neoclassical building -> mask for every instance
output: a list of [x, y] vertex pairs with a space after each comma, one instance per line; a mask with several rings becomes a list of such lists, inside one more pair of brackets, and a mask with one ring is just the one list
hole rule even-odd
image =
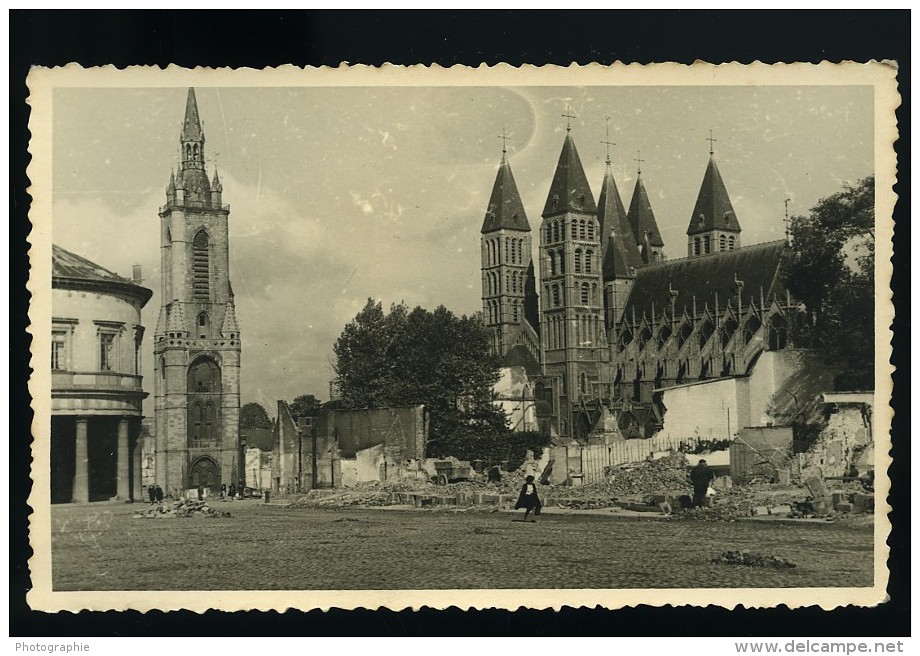
[[52, 249], [52, 338], [51, 499], [53, 503], [142, 498], [140, 431], [143, 399], [147, 396], [142, 387], [140, 356], [144, 332], [140, 312], [153, 293], [139, 284], [139, 269], [133, 279], [124, 278], [82, 257], [55, 245]]
[[182, 155], [178, 171], [170, 173], [165, 202], [159, 212], [161, 244], [162, 299], [154, 340], [155, 370], [155, 440], [156, 482], [169, 494], [180, 494], [183, 490], [200, 486], [212, 489], [241, 480], [239, 428], [241, 342], [230, 281], [228, 231], [229, 206], [222, 203], [222, 186], [216, 171], [210, 181], [205, 166], [205, 141], [194, 89], [189, 89], [179, 140]]

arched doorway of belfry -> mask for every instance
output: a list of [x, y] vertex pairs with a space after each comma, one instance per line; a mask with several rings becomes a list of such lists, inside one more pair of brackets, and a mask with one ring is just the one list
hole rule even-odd
[[189, 469], [189, 487], [197, 490], [198, 486], [211, 489], [217, 489], [220, 484], [220, 470], [218, 465], [215, 460], [208, 456], [202, 456], [193, 461]]

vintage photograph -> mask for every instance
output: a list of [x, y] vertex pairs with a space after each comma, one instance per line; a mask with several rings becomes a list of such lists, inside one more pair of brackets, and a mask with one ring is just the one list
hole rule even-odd
[[467, 69], [369, 68], [259, 71], [48, 69], [31, 74], [32, 294], [34, 433], [31, 606], [44, 609], [366, 607], [557, 607], [562, 604], [872, 605], [885, 599], [890, 406], [890, 271], [895, 89], [893, 68], [877, 65], [575, 67]]

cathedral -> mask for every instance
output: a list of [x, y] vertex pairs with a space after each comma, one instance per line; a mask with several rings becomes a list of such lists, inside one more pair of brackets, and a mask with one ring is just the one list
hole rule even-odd
[[205, 167], [205, 140], [194, 90], [189, 88], [180, 138], [181, 156], [178, 170], [170, 173], [165, 205], [160, 208], [161, 304], [154, 340], [155, 370], [155, 444], [156, 482], [167, 493], [198, 487], [214, 489], [237, 482], [242, 476], [239, 459], [240, 366], [241, 345], [229, 272], [228, 226], [229, 206], [222, 203], [222, 186], [216, 171], [210, 181]]
[[[741, 228], [712, 151], [687, 226], [687, 258], [666, 260], [662, 238], [640, 169], [627, 212], [611, 172], [609, 155], [597, 202], [582, 165], [569, 127], [541, 215], [538, 234], [538, 263], [532, 260], [533, 233], [504, 149], [481, 231], [482, 313], [491, 332], [493, 348], [505, 367], [523, 367], [531, 383], [540, 429], [560, 438], [587, 441], [601, 436], [648, 437], [662, 429], [667, 411], [666, 393], [691, 387], [690, 404], [714, 396], [717, 382], [728, 422], [718, 417], [726, 439], [741, 426], [772, 421], [765, 409], [796, 365], [782, 353], [791, 346], [790, 323], [803, 320], [798, 305], [781, 285], [780, 264], [787, 245], [784, 240], [742, 247]], [[724, 384], [732, 383], [733, 406], [725, 410]], [[753, 375], [758, 363], [771, 374]]]

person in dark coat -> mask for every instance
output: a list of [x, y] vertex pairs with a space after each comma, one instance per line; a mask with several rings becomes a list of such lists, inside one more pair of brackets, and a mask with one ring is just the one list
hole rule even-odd
[[689, 477], [693, 487], [693, 507], [702, 507], [706, 497], [706, 493], [715, 476], [713, 471], [708, 466], [706, 460], [701, 459], [696, 466], [690, 470]]
[[156, 490], [155, 486], [151, 485], [149, 486], [148, 487], [148, 495], [150, 503], [152, 504], [156, 502]]
[[156, 485], [155, 490], [155, 498], [158, 503], [162, 502], [164, 498], [164, 494], [162, 489], [160, 485]]
[[[528, 475], [522, 488], [516, 504], [515, 509], [525, 508], [524, 521], [527, 521], [532, 510], [535, 518], [539, 513], [542, 507], [534, 480], [534, 476]], [[529, 521], [536, 522], [534, 518]]]

